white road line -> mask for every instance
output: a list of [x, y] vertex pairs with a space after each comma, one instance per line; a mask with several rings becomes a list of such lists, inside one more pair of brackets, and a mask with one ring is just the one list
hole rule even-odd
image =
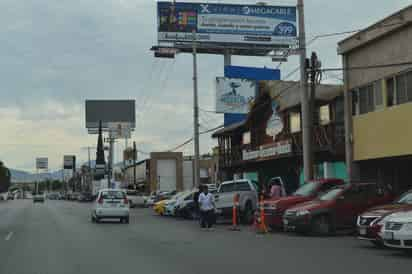
[[13, 232], [9, 232], [7, 236], [5, 237], [5, 241], [9, 241], [13, 235]]

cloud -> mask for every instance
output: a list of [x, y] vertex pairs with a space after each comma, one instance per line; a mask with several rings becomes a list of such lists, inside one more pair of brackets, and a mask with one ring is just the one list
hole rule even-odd
[[[49, 155], [51, 168], [59, 168], [64, 154], [77, 154], [81, 161], [87, 159], [86, 151], [80, 147], [96, 144], [96, 136], [89, 136], [84, 127], [84, 100], [89, 99], [136, 99], [137, 127], [133, 138], [138, 142], [140, 149], [147, 151], [164, 150], [179, 144], [192, 136], [192, 60], [190, 55], [180, 55], [174, 60], [163, 60], [155, 59], [149, 49], [156, 41], [156, 2], [152, 0], [82, 0], [76, 1], [28, 0], [24, 1], [2, 0], [0, 4], [0, 57], [2, 61], [0, 68], [0, 158], [10, 166], [28, 170], [36, 155]], [[410, 0], [386, 1], [366, 0], [331, 1], [314, 0], [305, 2], [308, 39], [318, 34], [362, 28], [384, 17], [409, 4]], [[200, 55], [198, 60], [199, 66], [199, 101], [202, 109], [214, 109], [214, 77], [223, 75], [223, 57]], [[336, 52], [336, 44], [343, 36], [316, 40], [307, 51], [317, 50], [324, 66], [340, 66], [340, 59]], [[233, 57], [233, 63], [239, 65], [263, 66], [272, 67], [276, 65], [267, 58]], [[201, 129], [216, 126], [222, 122], [222, 115], [201, 113]], [[298, 66], [298, 57], [290, 57], [288, 62], [281, 66], [283, 76]], [[203, 152], [210, 150], [216, 142], [206, 135], [201, 137], [201, 148]], [[124, 142], [118, 142], [117, 157], [124, 146]], [[191, 144], [184, 148], [184, 152], [191, 153]], [[297, 1], [280, 1], [292, 5]], [[298, 79], [299, 72], [290, 78]], [[250, 1], [233, 1], [239, 3], [250, 3]]]

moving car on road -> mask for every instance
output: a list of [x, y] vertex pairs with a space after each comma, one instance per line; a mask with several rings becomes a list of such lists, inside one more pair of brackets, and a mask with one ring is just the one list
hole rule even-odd
[[348, 185], [335, 187], [319, 197], [318, 199], [298, 205], [287, 210], [284, 215], [283, 220], [285, 230], [292, 230], [302, 232], [310, 232], [321, 235], [326, 235], [332, 233], [337, 230], [343, 228], [353, 228], [356, 224], [356, 219], [359, 214], [369, 208], [392, 201], [392, 196], [386, 192], [380, 192], [375, 184], [350, 184]]
[[384, 223], [384, 218], [389, 215], [394, 213], [412, 210], [412, 190], [407, 192], [402, 195], [392, 203], [372, 208], [363, 213], [358, 217], [357, 221], [358, 233], [359, 239], [363, 240], [367, 240], [378, 246], [383, 246], [383, 241], [380, 235], [380, 233]]
[[103, 219], [119, 219], [120, 222], [129, 223], [129, 203], [126, 194], [123, 190], [117, 189], [103, 189], [98, 192], [97, 200], [94, 203], [91, 215], [92, 222], [98, 222]]
[[301, 203], [310, 201], [318, 197], [319, 194], [323, 193], [336, 186], [344, 184], [344, 181], [340, 179], [323, 179], [317, 180], [310, 181], [303, 185], [296, 191], [292, 195], [275, 199], [268, 199], [264, 201], [264, 211], [266, 224], [273, 229], [280, 229], [284, 226], [282, 220], [284, 212], [291, 207]]
[[33, 203], [39, 202], [44, 203], [45, 199], [45, 197], [44, 193], [40, 192], [36, 192], [38, 193], [33, 193]]
[[225, 217], [231, 217], [235, 194], [239, 194], [239, 204], [240, 216], [243, 222], [250, 224], [253, 220], [255, 211], [257, 207], [258, 197], [256, 184], [249, 180], [242, 179], [244, 180], [240, 180], [228, 181], [224, 182], [220, 185], [216, 194], [215, 193], [216, 214]]
[[78, 197], [78, 201], [81, 202], [92, 202], [93, 200], [93, 198], [92, 193], [86, 192], [82, 192], [84, 193], [80, 193]]
[[400, 212], [392, 214], [385, 218], [385, 220], [382, 232], [382, 236], [384, 241], [384, 245], [388, 247], [394, 248], [403, 249], [410, 251], [412, 250], [412, 211], [406, 211], [404, 212]]

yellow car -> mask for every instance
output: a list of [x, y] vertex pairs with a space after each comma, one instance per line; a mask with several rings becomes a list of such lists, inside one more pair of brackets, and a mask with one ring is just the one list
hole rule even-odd
[[158, 214], [160, 215], [164, 215], [165, 209], [165, 203], [169, 200], [163, 200], [156, 202], [153, 207], [154, 211]]

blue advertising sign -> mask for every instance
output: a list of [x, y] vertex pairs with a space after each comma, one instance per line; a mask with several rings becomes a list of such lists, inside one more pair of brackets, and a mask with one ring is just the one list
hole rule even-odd
[[193, 40], [193, 30], [195, 34], [196, 41], [211, 43], [265, 45], [271, 46], [276, 45], [282, 45], [286, 47], [295, 45], [297, 40], [297, 12], [295, 6], [274, 6], [252, 5], [224, 4], [196, 3], [189, 3], [181, 2], [177, 3], [167, 2], [158, 2], [158, 38], [159, 42], [188, 42]]
[[[260, 81], [261, 80], [280, 80], [281, 75], [280, 74], [280, 70], [276, 69], [260, 68], [249, 67], [233, 66], [225, 66], [225, 77], [232, 78], [244, 79]], [[247, 114], [237, 113], [224, 113], [224, 125], [225, 127], [235, 123], [243, 121], [247, 118]], [[276, 129], [280, 127], [278, 124], [272, 125], [273, 123], [280, 121], [273, 116], [270, 121], [271, 121], [269, 128], [273, 128], [273, 130], [268, 130], [269, 132], [276, 131]], [[274, 110], [274, 115], [278, 115], [277, 114]], [[276, 134], [276, 132], [272, 134]]]
[[252, 80], [260, 81], [263, 80], [280, 80], [280, 70], [278, 69], [260, 68], [251, 67], [235, 66], [225, 66], [224, 70], [225, 76], [225, 77], [232, 78], [236, 78]]

